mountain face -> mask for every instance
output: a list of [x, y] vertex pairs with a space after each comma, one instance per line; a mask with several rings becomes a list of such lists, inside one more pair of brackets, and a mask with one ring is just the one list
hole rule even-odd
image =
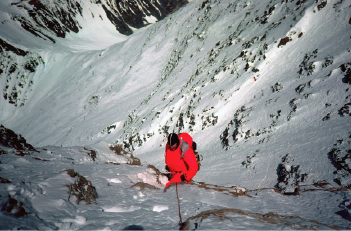
[[101, 15], [95, 15], [91, 9], [96, 5], [104, 10], [108, 18], [115, 27], [118, 32], [125, 35], [130, 35], [134, 32], [132, 28], [141, 28], [149, 24], [147, 18], [153, 18], [157, 21], [162, 19], [179, 8], [189, 2], [185, 0], [168, 1], [170, 0], [152, 1], [106, 0], [92, 0], [88, 1], [76, 0], [43, 1], [41, 0], [30, 0], [30, 1], [11, 2], [11, 6], [21, 9], [21, 15], [12, 15], [12, 20], [19, 22], [22, 28], [43, 39], [48, 39], [54, 43], [56, 42], [52, 35], [53, 34], [57, 37], [65, 38], [66, 34], [72, 32], [77, 33], [82, 27], [79, 22], [78, 16], [84, 17], [83, 8], [89, 8], [92, 16], [102, 19]]
[[[164, 149], [168, 134], [186, 132], [192, 136], [202, 157], [201, 169], [190, 184], [181, 186], [186, 227], [216, 229], [350, 228], [351, 124], [351, 84], [350, 2], [343, 0], [261, 0], [131, 1], [71, 1], [33, 0], [25, 1], [3, 0], [0, 4], [0, 43], [1, 47], [0, 82], [0, 120], [1, 128], [0, 159], [1, 180], [0, 189], [0, 220], [8, 221], [5, 228], [56, 229], [122, 229], [132, 224], [145, 225], [149, 229], [177, 229], [178, 220], [173, 219], [178, 210], [174, 187], [170, 189], [172, 195], [162, 191], [167, 180], [164, 174]], [[24, 228], [18, 225], [17, 216], [26, 221]]]
[[167, 0], [155, 1], [145, 1], [139, 0], [135, 1], [111, 0], [102, 1], [96, 0], [95, 3], [101, 5], [110, 21], [114, 24], [117, 30], [122, 34], [127, 35], [131, 35], [133, 32], [133, 27], [139, 29], [149, 24], [148, 18], [155, 18], [151, 21], [155, 20], [158, 21], [177, 10], [188, 2], [187, 0], [179, 0], [171, 1]]
[[[3, 1], [4, 9], [3, 14], [4, 18], [10, 18], [2, 23], [9, 24], [8, 20], [21, 28], [35, 36], [40, 40], [42, 39], [51, 43], [56, 43], [57, 38], [65, 38], [68, 33], [78, 33], [83, 27], [80, 23], [84, 18], [83, 8], [91, 14], [91, 16], [97, 20], [103, 20], [101, 13], [94, 8], [102, 8], [108, 19], [116, 28], [119, 33], [125, 35], [129, 35], [133, 34], [133, 30], [138, 29], [162, 19], [188, 2], [183, 0], [171, 1], [92, 1], [69, 0], [55, 1], [49, 1], [31, 0], [29, 1]], [[30, 47], [24, 49], [17, 47], [9, 41], [6, 41], [6, 35], [2, 35], [0, 39], [1, 44], [1, 66], [0, 73], [3, 77], [5, 84], [3, 88], [3, 97], [9, 103], [19, 107], [24, 106], [27, 99], [27, 94], [32, 90], [32, 86], [34, 82], [33, 75], [38, 65], [43, 65], [45, 64], [41, 56], [35, 52], [27, 51]]]
[[[62, 146], [91, 145], [104, 141], [121, 144], [143, 161], [151, 163], [161, 170], [164, 166], [163, 149], [167, 135], [172, 132], [189, 132], [197, 142], [204, 159], [198, 178], [214, 184], [230, 185], [235, 184], [251, 189], [266, 187], [274, 187], [287, 194], [293, 194], [300, 185], [327, 182], [343, 187], [350, 187], [350, 133], [348, 128], [350, 124], [350, 37], [348, 33], [351, 27], [348, 11], [350, 4], [346, 1], [242, 1], [190, 1], [184, 5], [185, 1], [60, 1], [59, 5], [48, 1], [2, 2], [2, 23], [0, 28], [2, 37], [2, 74], [1, 123], [26, 137], [35, 146], [51, 145]], [[112, 31], [129, 36], [111, 45], [99, 50], [81, 46], [85, 49], [70, 49], [76, 45], [83, 44], [106, 26], [105, 35], [96, 38], [96, 44]], [[22, 23], [13, 18], [24, 18], [32, 30], [26, 30]], [[143, 29], [136, 29], [163, 18], [164, 19]], [[229, 179], [222, 175], [239, 176]], [[29, 40], [20, 40], [18, 34]]]

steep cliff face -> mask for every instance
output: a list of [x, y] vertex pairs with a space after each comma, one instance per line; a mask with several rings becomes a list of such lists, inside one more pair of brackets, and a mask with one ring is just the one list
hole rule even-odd
[[82, 8], [81, 4], [77, 1], [63, 0], [55, 1], [48, 1], [48, 2], [37, 0], [31, 0], [29, 1], [22, 1], [18, 3], [11, 3], [11, 7], [12, 6], [19, 8], [23, 11], [23, 15], [12, 15], [12, 20], [19, 22], [22, 28], [26, 30], [35, 35], [44, 39], [48, 39], [55, 43], [55, 39], [49, 34], [46, 32], [50, 32], [59, 37], [65, 38], [66, 33], [71, 32], [78, 32], [81, 27], [80, 26], [76, 18], [78, 14], [82, 16]]
[[133, 28], [141, 28], [151, 23], [162, 19], [188, 2], [187, 0], [176, 0], [172, 1], [168, 0], [153, 0], [149, 1], [139, 0], [125, 0], [93, 0], [89, 1], [75, 0], [57, 0], [59, 1], [30, 0], [30, 1], [11, 2], [11, 6], [21, 9], [22, 15], [14, 14], [11, 16], [12, 20], [19, 22], [22, 28], [39, 37], [46, 40], [48, 39], [55, 43], [54, 35], [61, 38], [65, 38], [66, 34], [72, 32], [77, 33], [82, 27], [79, 22], [79, 17], [84, 18], [83, 10], [88, 8], [93, 16], [102, 18], [101, 15], [97, 15], [92, 8], [96, 5], [104, 10], [107, 17], [116, 28], [118, 32], [125, 35], [129, 35], [133, 34]]
[[187, 0], [177, 0], [171, 1], [167, 0], [153, 1], [136, 0], [132, 1], [114, 0], [106, 0], [102, 3], [100, 0], [96, 0], [96, 3], [100, 3], [107, 15], [111, 22], [115, 25], [117, 30], [122, 34], [129, 35], [133, 33], [132, 27], [135, 28], [140, 28], [147, 25], [151, 22], [156, 19], [157, 21], [162, 19], [171, 13], [175, 11], [188, 2]]

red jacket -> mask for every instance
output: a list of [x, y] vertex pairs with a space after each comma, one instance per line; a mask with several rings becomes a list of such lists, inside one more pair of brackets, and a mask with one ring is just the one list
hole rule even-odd
[[[175, 151], [171, 151], [167, 142], [165, 151], [165, 160], [166, 164], [169, 168], [173, 177], [169, 183], [176, 182], [181, 182], [180, 177], [182, 173], [187, 181], [189, 181], [195, 176], [198, 170], [198, 165], [196, 157], [192, 148], [193, 138], [187, 133], [181, 133], [178, 137], [180, 141], [180, 145], [178, 147]], [[188, 149], [183, 154], [180, 146], [187, 146], [188, 143]], [[184, 141], [186, 144], [182, 145]], [[179, 176], [176, 177], [177, 173]]]

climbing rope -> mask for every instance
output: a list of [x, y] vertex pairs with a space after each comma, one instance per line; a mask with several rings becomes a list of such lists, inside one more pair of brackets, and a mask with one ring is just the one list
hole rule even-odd
[[180, 220], [180, 230], [183, 230], [183, 226], [181, 214], [180, 207], [180, 200], [178, 195], [177, 182], [176, 183], [176, 193], [178, 201], [179, 216]]

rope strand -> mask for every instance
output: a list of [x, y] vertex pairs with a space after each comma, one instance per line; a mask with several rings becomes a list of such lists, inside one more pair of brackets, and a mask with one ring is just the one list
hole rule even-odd
[[178, 195], [177, 182], [176, 183], [176, 193], [178, 201], [179, 216], [180, 220], [180, 230], [183, 230], [183, 226], [181, 214], [180, 207], [180, 200]]

